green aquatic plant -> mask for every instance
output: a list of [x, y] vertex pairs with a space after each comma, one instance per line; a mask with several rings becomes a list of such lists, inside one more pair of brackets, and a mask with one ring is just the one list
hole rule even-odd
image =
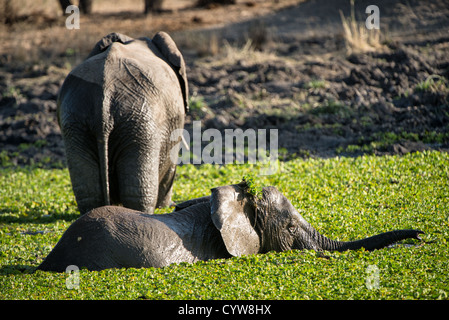
[[252, 195], [256, 198], [262, 198], [262, 187], [256, 179], [254, 175], [250, 174], [247, 174], [242, 177], [242, 182], [246, 184], [246, 189], [245, 191]]

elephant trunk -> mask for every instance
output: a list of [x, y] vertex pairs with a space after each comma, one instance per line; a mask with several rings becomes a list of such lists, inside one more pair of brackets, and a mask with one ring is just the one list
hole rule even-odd
[[320, 235], [316, 238], [322, 250], [334, 251], [338, 251], [355, 250], [363, 248], [366, 250], [370, 251], [383, 248], [393, 244], [399, 241], [410, 238], [421, 240], [419, 235], [425, 233], [419, 230], [412, 230], [396, 230], [383, 233], [377, 235], [362, 239], [353, 241], [337, 241], [329, 239], [324, 236]]
[[296, 221], [300, 227], [296, 229], [296, 235], [293, 242], [292, 249], [308, 249], [317, 250], [338, 251], [355, 250], [363, 248], [368, 251], [370, 251], [383, 248], [402, 240], [410, 238], [420, 240], [421, 240], [420, 235], [425, 233], [423, 231], [410, 229], [389, 231], [363, 239], [352, 241], [338, 241], [327, 238], [318, 232], [311, 224], [306, 221], [291, 204], [290, 210], [292, 211]]

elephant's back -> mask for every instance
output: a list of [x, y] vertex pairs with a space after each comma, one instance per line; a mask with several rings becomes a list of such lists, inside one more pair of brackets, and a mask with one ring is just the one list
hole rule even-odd
[[104, 77], [104, 72], [107, 53], [103, 51], [103, 53], [93, 56], [87, 59], [75, 67], [69, 74], [66, 79], [66, 81], [71, 78], [75, 77], [83, 80], [86, 82], [93, 84], [102, 85]]
[[[121, 207], [109, 206], [98, 208], [88, 213], [92, 221], [103, 221], [106, 237], [103, 241], [114, 244], [113, 256], [115, 261], [122, 267], [163, 267], [175, 262], [186, 261], [192, 262], [196, 260], [194, 256], [187, 250], [183, 246], [183, 238], [176, 229], [167, 220], [171, 219], [171, 214], [159, 215], [150, 215], [137, 211]], [[110, 251], [107, 258], [111, 257]]]
[[87, 119], [91, 119], [96, 116], [97, 110], [101, 109], [103, 98], [103, 73], [105, 61], [104, 54], [99, 54], [86, 60], [74, 68], [65, 79], [58, 94], [58, 117], [59, 123], [63, 128], [70, 127], [72, 123], [83, 122]]
[[120, 90], [122, 94], [131, 93], [147, 93], [151, 91], [167, 88], [167, 90], [172, 91], [174, 85], [179, 86], [178, 79], [172, 68], [157, 54], [158, 50], [150, 41], [138, 40], [134, 40], [125, 44], [118, 42], [113, 43], [104, 51], [87, 59], [73, 69], [69, 74], [66, 80], [73, 77], [81, 79], [89, 84], [96, 84], [102, 87], [105, 92], [109, 91]]
[[177, 77], [172, 68], [157, 54], [158, 50], [150, 40], [133, 40], [125, 44], [118, 42], [114, 42], [104, 51], [85, 60], [71, 71], [65, 80], [60, 92], [58, 100], [61, 116], [70, 117], [69, 121], [73, 121], [72, 117], [91, 119], [106, 114], [116, 114], [121, 122], [125, 118], [130, 119], [136, 115], [136, 105], [140, 106], [140, 116], [145, 115], [151, 119], [156, 119], [163, 124], [167, 120], [165, 115], [183, 115], [183, 100], [181, 88]]
[[158, 52], [151, 41], [139, 40], [135, 40], [126, 44], [117, 42], [113, 43], [106, 52], [104, 78], [106, 83], [110, 81], [115, 81], [124, 79], [130, 84], [135, 83], [141, 89], [162, 89], [168, 87], [172, 88], [174, 84], [179, 85], [177, 77], [173, 70], [156, 52]]
[[[154, 53], [157, 49], [152, 49], [153, 43], [140, 40], [135, 40], [127, 44], [113, 43], [108, 49], [103, 73], [104, 83], [104, 108], [116, 106], [120, 106], [119, 119], [126, 118], [131, 121], [138, 114], [140, 119], [136, 120], [141, 122], [143, 116], [148, 123], [156, 121], [155, 125], [160, 129], [165, 126], [170, 117], [184, 114], [184, 108], [182, 92], [178, 79], [172, 68], [161, 58]], [[137, 104], [140, 111], [135, 110]], [[115, 114], [113, 109], [110, 114]]]

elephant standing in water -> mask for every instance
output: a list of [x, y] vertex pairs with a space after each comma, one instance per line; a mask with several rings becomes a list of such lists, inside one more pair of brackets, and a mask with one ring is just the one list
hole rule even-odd
[[302, 217], [285, 196], [273, 187], [263, 188], [262, 200], [248, 193], [247, 185], [243, 182], [239, 184], [214, 188], [211, 196], [195, 199], [179, 204], [173, 213], [158, 215], [150, 215], [120, 207], [107, 206], [95, 209], [78, 219], [68, 228], [52, 251], [37, 269], [42, 270], [63, 272], [69, 264], [92, 270], [99, 270], [109, 268], [138, 267], [163, 267], [174, 263], [187, 262], [192, 263], [197, 261], [261, 253], [294, 249], [333, 250], [340, 251], [363, 248], [367, 250], [380, 249], [403, 239], [412, 238], [418, 239], [422, 231], [416, 230], [396, 230], [355, 241], [344, 242], [332, 240], [320, 234]]
[[133, 39], [125, 35], [114, 33], [110, 34], [99, 41], [86, 60], [72, 70], [65, 80], [58, 96], [58, 118], [65, 146], [67, 161], [73, 188], [79, 210], [83, 214], [90, 210], [104, 205], [119, 204], [132, 209], [153, 213], [156, 206], [166, 206], [171, 204], [171, 195], [176, 166], [170, 159], [170, 153], [173, 148], [179, 148], [180, 139], [173, 141], [170, 137], [172, 130], [184, 128], [185, 114], [188, 110], [188, 85], [184, 59], [171, 37], [167, 33], [159, 32], [151, 39], [147, 38]]

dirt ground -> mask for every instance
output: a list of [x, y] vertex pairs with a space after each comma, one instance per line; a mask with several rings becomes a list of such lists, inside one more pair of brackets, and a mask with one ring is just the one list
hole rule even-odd
[[[347, 47], [348, 34], [344, 32], [341, 14], [349, 18], [351, 14], [350, 0], [271, 1], [245, 0], [231, 6], [196, 8], [190, 0], [165, 0], [165, 11], [157, 15], [143, 16], [143, 3], [137, 6], [136, 1], [96, 1], [92, 16], [81, 16], [80, 30], [68, 30], [57, 6], [19, 10], [14, 23], [0, 25], [0, 162], [6, 163], [11, 161], [18, 165], [37, 163], [47, 166], [65, 166], [64, 149], [56, 118], [56, 100], [59, 88], [68, 72], [83, 59], [102, 36], [114, 31], [125, 33], [133, 37], [150, 36], [159, 30], [169, 31], [179, 46], [187, 62], [192, 111], [186, 117], [186, 128], [191, 131], [193, 120], [201, 120], [202, 130], [209, 128], [279, 129], [279, 155], [284, 159], [307, 157], [355, 156], [362, 154], [399, 154], [428, 149], [449, 150], [449, 1], [436, 0], [376, 1], [380, 14], [380, 30], [366, 36], [370, 37], [380, 32], [380, 40], [374, 40], [368, 51], [360, 51], [358, 46]], [[361, 26], [369, 15], [364, 12], [371, 1], [356, 1], [354, 13]]]

